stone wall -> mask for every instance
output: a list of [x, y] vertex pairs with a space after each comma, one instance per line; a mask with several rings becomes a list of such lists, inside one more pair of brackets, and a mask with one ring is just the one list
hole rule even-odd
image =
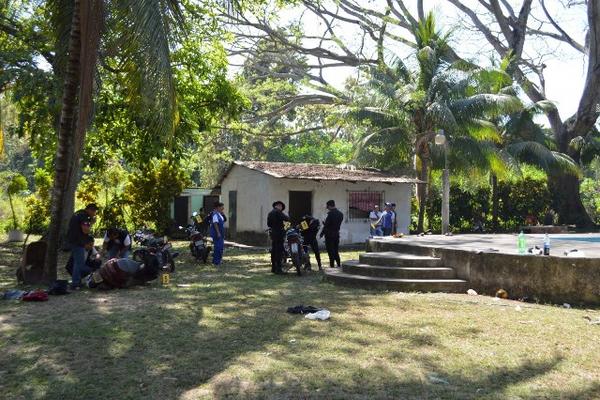
[[454, 268], [459, 278], [469, 281], [469, 286], [481, 294], [494, 295], [498, 289], [505, 289], [512, 299], [528, 298], [537, 301], [561, 304], [566, 302], [575, 305], [600, 305], [600, 259], [588, 258], [571, 258], [548, 256], [519, 255], [487, 252], [480, 253], [465, 250], [437, 248], [416, 244], [367, 241], [367, 251], [394, 251], [412, 254], [433, 256], [441, 258], [445, 266]]

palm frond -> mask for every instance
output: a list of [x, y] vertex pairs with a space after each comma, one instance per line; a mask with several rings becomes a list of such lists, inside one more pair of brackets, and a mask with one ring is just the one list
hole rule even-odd
[[565, 154], [549, 150], [547, 147], [540, 143], [531, 141], [523, 141], [506, 146], [506, 151], [514, 157], [519, 162], [536, 166], [547, 172], [559, 170], [578, 175], [580, 171], [574, 160]]
[[478, 94], [462, 99], [455, 100], [451, 103], [450, 107], [458, 120], [466, 120], [478, 117], [492, 117], [492, 118], [522, 110], [522, 104], [518, 97], [501, 94], [493, 94], [488, 93], [484, 94]]
[[123, 0], [118, 3], [127, 18], [131, 28], [128, 32], [127, 51], [135, 68], [137, 77], [131, 80], [132, 87], [138, 90], [142, 95], [144, 103], [150, 111], [151, 126], [169, 139], [173, 134], [177, 118], [175, 87], [172, 76], [170, 53], [170, 37], [174, 26], [183, 26], [183, 19], [179, 0]]
[[442, 128], [449, 132], [455, 132], [458, 130], [459, 126], [455, 118], [454, 114], [447, 104], [443, 102], [432, 102], [427, 108], [426, 112], [427, 114], [427, 119], [432, 122], [430, 123], [434, 126]]

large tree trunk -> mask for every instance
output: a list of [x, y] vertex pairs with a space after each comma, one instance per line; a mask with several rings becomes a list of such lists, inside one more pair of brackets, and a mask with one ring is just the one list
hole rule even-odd
[[98, 0], [74, 0], [71, 28], [68, 49], [69, 50], [67, 67], [65, 75], [55, 166], [55, 174], [52, 195], [51, 221], [47, 238], [47, 248], [44, 271], [44, 279], [49, 282], [56, 279], [58, 252], [63, 222], [69, 216], [68, 203], [69, 191], [74, 191], [76, 176], [85, 138], [85, 134], [91, 115], [92, 93], [102, 14], [102, 2]]
[[65, 190], [68, 184], [69, 172], [69, 164], [75, 131], [74, 124], [76, 116], [77, 96], [80, 79], [80, 55], [81, 47], [80, 0], [74, 0], [71, 33], [70, 31], [68, 62], [65, 76], [56, 156], [55, 161], [55, 174], [52, 195], [51, 220], [47, 240], [47, 248], [44, 271], [44, 279], [49, 282], [55, 280], [57, 276], [58, 247], [64, 210], [63, 206]]
[[580, 181], [578, 177], [574, 175], [565, 173], [558, 173], [549, 176], [548, 182], [550, 191], [553, 195], [552, 208], [559, 214], [559, 223], [564, 224], [573, 224], [580, 228], [589, 228], [595, 225], [587, 213], [582, 203], [580, 195]]

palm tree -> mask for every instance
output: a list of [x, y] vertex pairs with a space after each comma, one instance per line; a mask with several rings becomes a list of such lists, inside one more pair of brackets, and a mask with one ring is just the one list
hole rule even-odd
[[[169, 23], [182, 23], [179, 0], [121, 0], [117, 2], [105, 0], [55, 0], [51, 3], [58, 37], [57, 54], [65, 54], [66, 61], [55, 164], [55, 174], [52, 195], [51, 222], [47, 237], [47, 250], [44, 273], [46, 281], [55, 281], [58, 247], [62, 224], [70, 211], [67, 204], [72, 204], [81, 155], [87, 130], [92, 117], [94, 87], [100, 83], [95, 78], [104, 24], [110, 16], [119, 16], [124, 19], [117, 25], [121, 35], [117, 49], [136, 67], [131, 69], [134, 87], [141, 90], [150, 109], [155, 111], [154, 127], [159, 134], [172, 133], [175, 108], [174, 87], [171, 76], [171, 65], [169, 55]], [[69, 32], [67, 40], [61, 40], [65, 32]], [[110, 13], [104, 11], [108, 6]]]
[[493, 124], [489, 120], [520, 109], [522, 104], [513, 93], [490, 93], [482, 90], [478, 82], [490, 72], [460, 65], [451, 65], [444, 61], [444, 55], [449, 51], [448, 36], [436, 30], [434, 17], [430, 13], [425, 20], [420, 21], [414, 33], [418, 47], [416, 55], [419, 67], [417, 73], [409, 73], [407, 68], [398, 58], [391, 67], [379, 66], [371, 70], [372, 80], [367, 84], [374, 94], [371, 98], [373, 104], [356, 108], [351, 115], [360, 120], [367, 120], [376, 129], [363, 140], [363, 145], [379, 135], [389, 135], [393, 141], [409, 141], [414, 157], [414, 166], [420, 180], [426, 183], [418, 186], [417, 195], [419, 203], [418, 230], [423, 231], [426, 200], [428, 195], [429, 175], [432, 159], [432, 141], [439, 129], [444, 129], [448, 139], [450, 151], [463, 154], [462, 160], [478, 159], [467, 153], [474, 152], [486, 159], [493, 155], [489, 143], [499, 141], [499, 135]]

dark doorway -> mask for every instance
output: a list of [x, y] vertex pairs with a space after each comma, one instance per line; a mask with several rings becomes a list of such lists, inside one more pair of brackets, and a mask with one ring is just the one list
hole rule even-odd
[[189, 222], [190, 214], [189, 216], [189, 211], [190, 197], [186, 196], [179, 196], [174, 198], [174, 219], [177, 225], [186, 226]]
[[214, 206], [215, 202], [219, 201], [219, 196], [211, 195], [207, 195], [203, 196], [203, 209], [205, 214], [209, 213], [210, 212], [214, 209]]
[[229, 216], [228, 225], [228, 230], [230, 237], [235, 238], [237, 230], [237, 191], [229, 191], [229, 208], [228, 212]]
[[307, 214], [312, 214], [312, 192], [308, 191], [289, 191], [289, 214], [291, 222], [295, 225], [299, 223], [303, 216]]

